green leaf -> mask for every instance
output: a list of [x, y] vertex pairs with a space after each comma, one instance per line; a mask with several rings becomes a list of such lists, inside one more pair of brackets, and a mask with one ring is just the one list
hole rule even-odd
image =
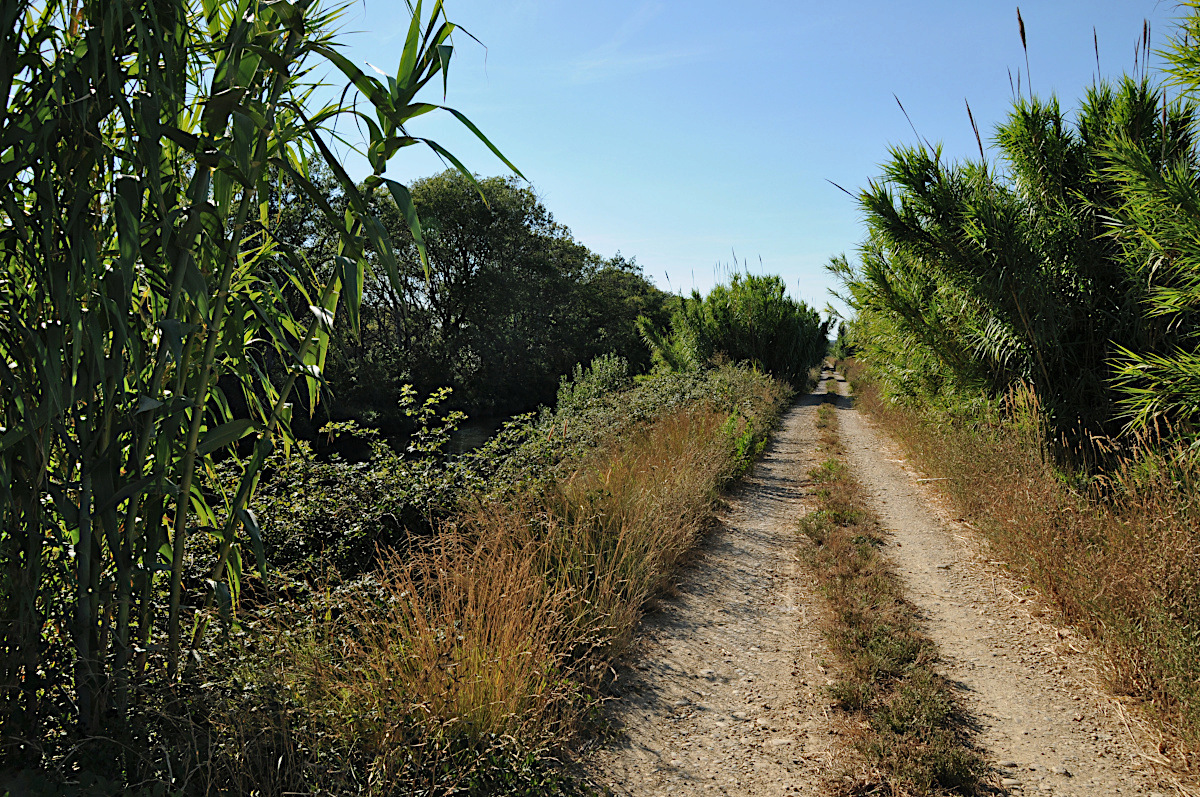
[[255, 428], [253, 422], [247, 419], [238, 419], [220, 425], [207, 431], [197, 447], [197, 454], [203, 456], [208, 454], [217, 449], [229, 445], [249, 433]]
[[399, 266], [388, 234], [381, 221], [373, 216], [361, 219], [364, 228], [375, 252], [383, 263], [393, 285], [398, 286], [400, 282], [399, 275]]
[[390, 95], [383, 88], [382, 84], [377, 80], [369, 76], [329, 45], [318, 44], [313, 47], [313, 51], [323, 56], [332, 62], [368, 99], [376, 108], [391, 109], [393, 105]]
[[97, 510], [96, 514], [101, 514], [109, 510], [119, 507], [121, 503], [128, 499], [133, 498], [147, 491], [147, 488], [157, 484], [161, 477], [161, 473], [155, 473], [133, 482], [126, 484], [101, 506]]
[[417, 0], [410, 22], [410, 26], [402, 52], [401, 58], [397, 73], [397, 82], [406, 88], [410, 88], [416, 78], [413, 74], [419, 55], [420, 45], [421, 0]]
[[[417, 212], [410, 193], [404, 184], [384, 177], [384, 181], [401, 212], [418, 248], [419, 255], [425, 272], [426, 280], [430, 279], [430, 270], [427, 253]], [[397, 274], [396, 279], [393, 280], [393, 288], [399, 292], [403, 292]]]
[[[186, 336], [196, 329], [196, 325], [183, 323], [176, 319], [169, 318], [159, 321], [157, 325], [166, 339], [168, 349], [175, 363], [181, 362], [183, 346]], [[144, 411], [143, 407], [139, 404], [138, 412]]]
[[451, 58], [454, 49], [452, 45], [440, 44], [437, 47], [438, 58], [443, 76], [443, 99], [448, 95], [448, 71]]
[[309, 305], [309, 311], [314, 317], [317, 328], [323, 332], [327, 333], [332, 331], [334, 322], [334, 317], [331, 311], [315, 305]]
[[115, 175], [117, 191], [117, 215], [118, 241], [121, 258], [124, 262], [121, 271], [128, 271], [140, 256], [140, 220], [142, 213], [142, 188], [141, 181], [136, 175]]
[[209, 588], [213, 591], [220, 619], [229, 627], [233, 625], [233, 595], [229, 585], [223, 581], [218, 581], [214, 579], [206, 579]]
[[439, 106], [453, 115], [466, 127], [521, 179], [526, 179], [517, 167], [485, 136], [481, 130], [477, 127], [462, 113], [452, 108], [444, 106]]
[[251, 540], [254, 550], [258, 572], [262, 578], [266, 579], [266, 559], [261, 529], [254, 512], [247, 508], [238, 508], [238, 515]]
[[365, 277], [365, 259], [352, 259], [338, 254], [334, 259], [340, 273], [343, 291], [344, 300], [350, 325], [355, 335], [359, 335], [360, 321], [360, 310]]
[[[302, 29], [303, 21], [303, 12], [292, 3], [287, 0], [265, 0], [263, 5], [271, 10], [278, 15], [285, 25], [298, 29]], [[287, 69], [277, 69], [280, 73], [285, 73]]]

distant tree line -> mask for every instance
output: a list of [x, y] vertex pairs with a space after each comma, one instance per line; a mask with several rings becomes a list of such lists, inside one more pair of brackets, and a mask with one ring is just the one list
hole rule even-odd
[[690, 297], [679, 299], [673, 310], [668, 329], [649, 317], [640, 318], [639, 324], [656, 364], [672, 370], [690, 370], [703, 367], [716, 356], [724, 356], [736, 362], [744, 362], [804, 390], [810, 371], [827, 353], [830, 321], [823, 321], [815, 310], [787, 295], [785, 284], [779, 276], [733, 273], [728, 284], [717, 285], [705, 297], [695, 290]]

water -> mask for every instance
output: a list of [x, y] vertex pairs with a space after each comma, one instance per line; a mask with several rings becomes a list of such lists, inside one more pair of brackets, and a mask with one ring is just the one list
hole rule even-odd
[[486, 420], [484, 421], [469, 421], [461, 425], [451, 436], [446, 450], [452, 454], [460, 454], [469, 452], [482, 446], [497, 432], [504, 420]]

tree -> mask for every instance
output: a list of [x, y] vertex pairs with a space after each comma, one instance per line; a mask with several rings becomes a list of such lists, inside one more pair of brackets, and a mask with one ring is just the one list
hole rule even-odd
[[339, 397], [329, 411], [396, 434], [408, 420], [397, 416], [395, 406], [404, 384], [413, 384], [421, 393], [451, 385], [454, 405], [474, 415], [494, 416], [526, 411], [553, 402], [560, 378], [602, 353], [617, 353], [638, 367], [648, 363], [648, 355], [636, 331], [636, 317], [643, 312], [659, 316], [666, 295], [646, 281], [636, 263], [618, 256], [606, 261], [577, 242], [529, 188], [501, 177], [478, 180], [482, 193], [463, 175], [450, 171], [412, 183], [411, 194], [420, 217], [428, 260], [427, 273], [398, 208], [388, 195], [375, 195], [375, 206], [394, 240], [402, 241], [398, 254], [402, 291], [380, 278], [368, 281], [364, 294], [362, 336], [356, 340], [345, 334], [336, 346], [330, 378]]
[[669, 323], [673, 296], [659, 289], [644, 277], [642, 269], [635, 259], [626, 259], [619, 253], [608, 261], [593, 261], [593, 267], [584, 276], [581, 287], [585, 353], [577, 361], [585, 364], [601, 354], [616, 353], [626, 359], [633, 373], [645, 373], [652, 365], [651, 352], [644, 343], [638, 328], [638, 318], [645, 317], [654, 325], [661, 327]]
[[811, 369], [825, 356], [827, 346], [828, 322], [822, 322], [817, 312], [787, 295], [781, 277], [734, 273], [728, 285], [717, 285], [703, 299], [698, 291], [680, 302], [671, 318], [669, 333], [647, 318], [640, 320], [640, 328], [654, 354], [655, 361], [664, 367], [679, 370], [706, 367], [715, 354], [723, 354], [736, 362], [746, 362], [796, 386], [805, 385]]
[[[1121, 395], [1119, 406], [1128, 430], [1172, 430], [1194, 435], [1200, 427], [1200, 206], [1198, 157], [1193, 142], [1159, 154], [1144, 146], [1138, 135], [1117, 135], [1107, 143], [1118, 202], [1112, 218], [1130, 276], [1146, 287], [1140, 303], [1143, 311], [1152, 321], [1156, 337], [1151, 348], [1120, 345], [1115, 355], [1115, 382]], [[1188, 9], [1168, 51], [1170, 81], [1195, 102], [1200, 96], [1200, 2], [1183, 3]], [[1160, 124], [1165, 128], [1178, 123], [1165, 115]], [[1179, 131], [1189, 137], [1193, 130]]]
[[1172, 103], [1146, 80], [1127, 78], [1115, 87], [1099, 84], [1087, 92], [1073, 124], [1056, 100], [1020, 99], [996, 135], [1002, 157], [1000, 164], [944, 162], [940, 151], [923, 146], [894, 148], [882, 178], [861, 194], [869, 230], [858, 268], [839, 258], [830, 266], [847, 284], [850, 302], [858, 314], [859, 340], [893, 392], [929, 395], [981, 391], [998, 397], [1017, 381], [1033, 384], [1046, 411], [1048, 439], [1062, 460], [1082, 465], [1092, 463], [1122, 429], [1117, 359], [1121, 350], [1155, 353], [1170, 349], [1180, 330], [1145, 312], [1149, 271], [1134, 264], [1110, 223], [1126, 209], [1127, 172], [1122, 163], [1135, 151], [1148, 172], [1194, 171], [1194, 106], [1182, 100]]

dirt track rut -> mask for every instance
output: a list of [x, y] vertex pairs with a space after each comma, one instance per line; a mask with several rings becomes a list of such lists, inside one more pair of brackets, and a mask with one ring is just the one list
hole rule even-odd
[[809, 397], [790, 409], [760, 462], [729, 500], [729, 505], [677, 579], [677, 595], [657, 601], [642, 621], [630, 664], [620, 669], [615, 690], [620, 697], [609, 704], [620, 733], [586, 763], [596, 782], [628, 795], [753, 794], [757, 797], [809, 793], [829, 761], [828, 701], [823, 690], [827, 678], [812, 586], [796, 557], [795, 520], [805, 512], [809, 485], [806, 473], [815, 465], [815, 410], [819, 398]]
[[999, 564], [989, 559], [980, 539], [945, 511], [926, 482], [908, 466], [898, 448], [847, 400], [838, 402], [840, 434], [850, 468], [869, 493], [871, 506], [890, 533], [886, 551], [905, 582], [907, 597], [921, 609], [926, 631], [940, 647], [942, 671], [953, 681], [978, 729], [977, 742], [997, 762], [1004, 787], [1011, 793], [1069, 795], [1167, 794], [1176, 790], [1168, 773], [1154, 773], [1136, 725], [1129, 722], [1120, 704], [1097, 688], [1097, 662], [1086, 643], [1069, 630], [1042, 621], [1045, 612], [1037, 596], [1010, 578]]

